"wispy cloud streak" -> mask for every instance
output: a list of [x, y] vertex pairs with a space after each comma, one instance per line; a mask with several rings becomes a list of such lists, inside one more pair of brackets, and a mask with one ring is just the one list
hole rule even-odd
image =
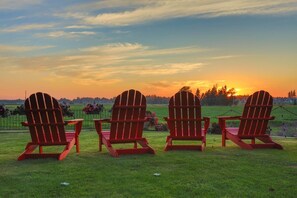
[[42, 33], [36, 33], [35, 36], [40, 37], [57, 38], [61, 37], [72, 38], [82, 36], [86, 36], [95, 35], [96, 33], [97, 32], [89, 31], [79, 31], [73, 32], [57, 31], [52, 31], [54, 32]]
[[47, 29], [51, 28], [55, 26], [55, 24], [25, 24], [23, 25], [14, 26], [10, 27], [4, 28], [0, 31], [3, 32], [21, 32], [31, 30], [40, 30]]
[[1, 53], [8, 52], [25, 52], [39, 50], [51, 48], [55, 47], [53, 46], [20, 46], [4, 45], [0, 45], [0, 51]]
[[[7, 70], [11, 69], [12, 70], [38, 72], [52, 74], [59, 77], [80, 79], [84, 83], [90, 82], [90, 80], [98, 82], [102, 80], [106, 80], [111, 83], [120, 82], [118, 81], [129, 76], [141, 75], [142, 76], [163, 76], [184, 73], [198, 70], [204, 66], [204, 63], [182, 62], [174, 62], [160, 63], [153, 61], [150, 57], [158, 57], [170, 56], [179, 54], [180, 56], [197, 51], [202, 50], [194, 47], [173, 48], [165, 49], [154, 49], [148, 46], [144, 46], [138, 43], [117, 43], [81, 49], [78, 53], [77, 51], [67, 55], [38, 56], [36, 57], [5, 57], [2, 61], [2, 65], [5, 65]], [[17, 50], [28, 50], [25, 48], [20, 48]]]
[[3, 9], [9, 9], [13, 10], [20, 9], [24, 7], [32, 6], [33, 5], [37, 5], [42, 3], [42, 0], [20, 0], [22, 1], [18, 0], [1, 0], [0, 3], [0, 10]]
[[[82, 4], [71, 8], [72, 10], [65, 14], [61, 14], [60, 16], [76, 18], [82, 20], [84, 23], [94, 25], [117, 26], [124, 26], [149, 22], [153, 21], [162, 20], [185, 17], [217, 17], [231, 15], [257, 15], [272, 14], [287, 13], [297, 11], [297, 0], [277, 0], [273, 1], [269, 0], [229, 0], [225, 1], [215, 0], [206, 0], [202, 1], [190, 0], [173, 1], [169, 0], [168, 1], [164, 0], [164, 1], [155, 0], [135, 2], [135, 1], [124, 2], [120, 0], [113, 0], [111, 4], [109, 1], [103, 1], [99, 2]], [[110, 13], [101, 13], [97, 15], [87, 14], [89, 10], [100, 10], [106, 8], [119, 8], [121, 11]], [[85, 10], [84, 15], [80, 12]]]

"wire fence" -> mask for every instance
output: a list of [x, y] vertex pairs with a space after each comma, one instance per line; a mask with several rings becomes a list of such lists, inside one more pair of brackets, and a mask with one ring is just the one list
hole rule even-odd
[[[64, 117], [64, 120], [69, 120], [73, 119], [80, 118], [84, 119], [83, 124], [83, 129], [95, 129], [94, 123], [93, 119], [101, 119], [110, 118], [111, 113], [107, 110], [103, 110], [98, 114], [87, 114], [80, 110], [75, 110], [71, 112], [73, 112], [73, 116], [71, 117]], [[21, 122], [23, 122], [27, 120], [25, 115], [20, 115], [16, 114], [18, 115], [10, 115], [6, 117], [0, 117], [0, 131], [6, 131], [23, 130], [27, 130], [27, 128], [23, 126], [22, 126]], [[66, 126], [67, 131], [74, 128], [71, 126]], [[104, 124], [102, 128], [108, 128], [108, 124]]]
[[[297, 137], [297, 108], [293, 108], [292, 106], [275, 106], [272, 111], [272, 115], [276, 117], [276, 119], [269, 122], [269, 126], [267, 130], [273, 135], [292, 137]], [[80, 118], [84, 119], [83, 124], [83, 130], [95, 130], [95, 127], [93, 119], [103, 119], [110, 118], [111, 114], [110, 109], [103, 109], [100, 113], [96, 114], [88, 114], [81, 110], [77, 109], [71, 111], [73, 112], [73, 116], [69, 117], [64, 117], [64, 120], [69, 120], [73, 119]], [[0, 117], [0, 132], [13, 132], [27, 131], [29, 130], [25, 127], [20, 124], [26, 120], [26, 115], [10, 115], [5, 117]], [[223, 116], [240, 115], [242, 111], [242, 107], [232, 107], [229, 109], [226, 107], [216, 107], [212, 108], [210, 107], [207, 112], [204, 112], [203, 116], [208, 116], [211, 118], [211, 122], [217, 122], [217, 115]], [[162, 118], [168, 114], [167, 109], [167, 105], [159, 109], [150, 107], [152, 112], [158, 111], [157, 116], [159, 118], [159, 122], [164, 123], [166, 122]], [[230, 123], [228, 123], [234, 126], [238, 126], [239, 122], [235, 121]], [[105, 123], [102, 127], [105, 129], [109, 128], [109, 124]], [[66, 126], [66, 130], [73, 130], [73, 126]]]

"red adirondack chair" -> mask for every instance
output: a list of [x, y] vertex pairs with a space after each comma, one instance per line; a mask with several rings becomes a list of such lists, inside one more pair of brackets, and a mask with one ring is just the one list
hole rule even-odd
[[[112, 115], [111, 119], [94, 119], [96, 130], [99, 136], [99, 151], [102, 151], [102, 143], [106, 146], [108, 150], [113, 157], [117, 157], [121, 154], [136, 154], [149, 153], [154, 154], [155, 152], [148, 144], [147, 139], [142, 137], [143, 129], [144, 122], [147, 120], [145, 116], [146, 108], [146, 98], [138, 91], [133, 90], [129, 90], [124, 92], [120, 95], [116, 97], [112, 110]], [[116, 149], [111, 145], [115, 144], [119, 144], [121, 143], [134, 143], [134, 147], [131, 149]], [[104, 122], [110, 123], [110, 131], [102, 131], [102, 123]], [[137, 148], [137, 143], [143, 147], [141, 148]]]
[[[83, 119], [77, 119], [68, 121], [64, 121], [61, 107], [56, 99], [45, 93], [39, 93], [32, 94], [25, 102], [25, 109], [27, 120], [27, 122], [22, 122], [22, 125], [29, 127], [31, 137], [31, 141], [27, 145], [24, 152], [18, 157], [18, 160], [23, 160], [29, 158], [44, 158], [51, 157], [56, 158], [60, 160], [64, 159], [74, 145], [76, 145], [76, 152], [79, 153], [79, 136], [82, 126]], [[43, 146], [62, 146], [65, 145], [65, 149], [60, 153], [43, 153]], [[65, 125], [68, 125], [73, 124], [75, 127], [75, 132], [65, 132]], [[33, 151], [39, 146], [39, 153], [33, 153]]]
[[[172, 96], [169, 102], [169, 117], [164, 118], [167, 122], [170, 133], [167, 137], [165, 151], [175, 149], [179, 150], [183, 149], [190, 150], [199, 150], [203, 151], [206, 145], [206, 134], [209, 127], [210, 119], [206, 117], [201, 118], [201, 107], [199, 98], [191, 93], [186, 91], [181, 91]], [[187, 140], [194, 141], [192, 140], [202, 141], [202, 145], [173, 145], [174, 140]], [[202, 126], [202, 122], [204, 122], [203, 129]]]
[[[266, 132], [269, 119], [273, 121], [274, 117], [270, 116], [273, 105], [273, 98], [268, 92], [261, 90], [249, 96], [244, 107], [242, 116], [219, 117], [219, 124], [222, 131], [222, 146], [225, 147], [226, 145], [226, 140], [230, 140], [239, 146], [243, 149], [268, 148], [272, 148], [283, 149], [282, 146], [274, 142]], [[225, 122], [229, 120], [240, 120], [239, 128], [228, 128]], [[258, 139], [264, 143], [256, 143], [255, 140]], [[250, 144], [243, 140], [251, 140]]]

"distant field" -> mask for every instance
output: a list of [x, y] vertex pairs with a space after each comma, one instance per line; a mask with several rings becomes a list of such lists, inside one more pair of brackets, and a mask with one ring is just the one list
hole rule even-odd
[[[296, 136], [297, 134], [297, 106], [289, 105], [285, 106], [274, 106], [272, 113], [272, 115], [276, 117], [276, 119], [270, 122], [271, 132], [273, 135]], [[212, 123], [217, 123], [217, 116], [221, 116], [223, 115], [227, 116], [240, 115], [243, 109], [243, 106], [236, 106], [232, 107], [228, 106], [202, 106], [202, 116], [210, 117]], [[105, 111], [100, 115], [86, 115], [82, 110], [84, 106], [82, 105], [71, 105], [71, 109], [74, 113], [75, 118], [84, 118], [84, 129], [94, 129], [93, 118], [108, 118], [110, 114], [109, 111], [113, 104], [104, 104]], [[20, 124], [21, 121], [25, 121], [25, 116], [10, 116], [7, 118], [0, 118], [0, 130], [9, 129], [22, 129], [27, 130], [23, 127]], [[158, 118], [160, 123], [165, 123], [163, 117], [168, 116], [168, 112], [167, 105], [163, 104], [159, 105], [155, 104], [148, 104], [147, 109], [148, 111], [155, 112]], [[15, 109], [17, 105], [6, 105], [11, 110]], [[237, 122], [233, 122], [230, 124], [236, 125], [239, 123]], [[67, 117], [64, 119], [72, 119], [71, 117]], [[106, 124], [105, 127], [109, 127]]]

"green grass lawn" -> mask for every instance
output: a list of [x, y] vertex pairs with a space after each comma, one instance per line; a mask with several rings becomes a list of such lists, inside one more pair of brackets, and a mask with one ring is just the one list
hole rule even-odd
[[[0, 197], [296, 197], [297, 193], [297, 138], [274, 138], [274, 140], [284, 146], [284, 150], [256, 150], [250, 151], [242, 150], [231, 142], [227, 142], [227, 148], [221, 148], [221, 135], [207, 135], [207, 146], [205, 152], [193, 151], [175, 151], [163, 152], [167, 132], [145, 132], [144, 136], [148, 138], [150, 144], [156, 151], [156, 155], [147, 154], [143, 155], [126, 155], [119, 158], [114, 158], [109, 155], [105, 147], [103, 147], [103, 152], [98, 152], [98, 137], [95, 131], [83, 131], [80, 136], [81, 153], [77, 155], [74, 147], [64, 161], [58, 161], [54, 159], [45, 159], [17, 161], [17, 157], [23, 150], [29, 138], [29, 133], [6, 133], [0, 134], [0, 171]], [[62, 186], [60, 182], [68, 182], [69, 186]], [[154, 173], [160, 173], [160, 176], [154, 176]]]

